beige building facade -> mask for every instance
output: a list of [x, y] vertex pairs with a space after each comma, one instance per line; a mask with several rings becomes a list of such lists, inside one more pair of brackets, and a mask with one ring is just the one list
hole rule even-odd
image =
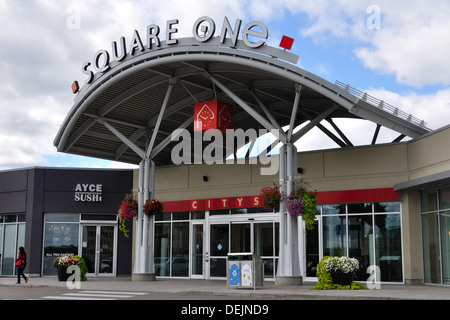
[[[305, 230], [300, 233], [300, 256], [304, 257], [302, 274], [305, 280], [314, 280], [315, 263], [324, 255], [347, 254], [361, 259], [360, 264], [365, 268], [373, 264], [379, 267], [378, 281], [410, 284], [423, 283], [447, 284], [449, 252], [445, 250], [448, 246], [450, 230], [446, 230], [446, 211], [449, 207], [450, 181], [450, 127], [446, 127], [414, 140], [400, 143], [298, 153], [298, 168], [302, 168], [300, 176], [311, 184], [312, 189], [317, 190], [319, 202], [316, 227], [313, 232]], [[248, 159], [246, 164], [228, 164], [171, 166], [156, 169], [155, 197], [164, 203], [166, 217], [155, 220], [155, 263], [157, 276], [182, 277], [220, 278], [225, 276], [225, 260], [225, 253], [247, 249], [262, 255], [266, 266], [266, 278], [270, 279], [276, 272], [278, 241], [278, 214], [263, 210], [261, 201], [252, 202], [252, 197], [259, 196], [261, 188], [278, 183], [278, 175], [266, 176], [260, 174], [261, 163], [250, 164]], [[360, 280], [369, 277], [367, 270], [361, 270]], [[137, 188], [138, 176], [136, 171], [133, 185]], [[267, 245], [261, 237], [269, 237], [271, 244]], [[430, 214], [428, 208], [432, 209], [433, 219], [425, 218]], [[440, 234], [429, 234], [433, 230], [440, 230]], [[238, 200], [245, 197], [246, 205]], [[425, 205], [423, 197], [428, 197]], [[430, 226], [431, 221], [437, 225]]]

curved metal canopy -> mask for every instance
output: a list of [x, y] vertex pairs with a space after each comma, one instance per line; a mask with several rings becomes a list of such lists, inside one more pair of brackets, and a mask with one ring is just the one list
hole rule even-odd
[[[278, 51], [281, 57], [283, 51], [265, 46], [262, 51], [239, 50], [239, 46], [233, 47], [197, 43], [195, 39], [184, 39], [175, 46], [162, 45], [159, 50], [148, 51], [115, 64], [107, 72], [97, 74], [91, 84], [85, 85], [75, 99], [75, 104], [69, 113], [55, 139], [54, 144], [60, 152], [68, 153], [136, 164], [149, 157], [158, 165], [171, 165], [171, 149], [178, 141], [171, 142], [171, 134], [179, 127], [193, 132], [194, 103], [218, 99], [234, 105], [234, 129], [279, 129], [289, 125], [288, 132], [281, 131], [280, 141], [285, 142], [295, 142], [316, 125], [341, 147], [353, 146], [331, 119], [336, 118], [367, 119], [377, 124], [377, 130], [382, 126], [398, 132], [400, 141], [406, 137], [416, 138], [430, 131], [424, 123], [411, 116], [340, 83], [333, 84], [315, 75], [274, 57]], [[323, 120], [328, 120], [338, 134], [332, 133], [319, 123]], [[295, 134], [291, 130], [305, 122], [310, 122]]]

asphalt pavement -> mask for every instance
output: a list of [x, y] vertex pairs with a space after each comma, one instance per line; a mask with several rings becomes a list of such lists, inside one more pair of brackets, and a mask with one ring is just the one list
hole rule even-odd
[[[255, 290], [251, 289], [244, 289], [228, 288], [225, 280], [169, 279], [158, 279], [154, 281], [142, 282], [132, 281], [131, 277], [104, 278], [96, 277], [80, 283], [80, 290], [125, 291], [174, 294], [187, 295], [191, 294], [204, 295], [213, 301], [215, 296], [227, 296], [230, 300], [247, 297], [257, 298], [263, 300], [279, 299], [320, 300], [450, 300], [450, 287], [433, 285], [390, 285], [381, 284], [380, 289], [364, 290], [313, 290], [314, 283], [307, 283], [297, 286], [278, 286], [272, 281], [265, 281], [264, 286]], [[46, 277], [30, 278], [28, 283], [16, 284], [16, 278], [6, 277], [0, 277], [0, 286], [59, 287], [67, 287], [67, 283], [58, 281], [55, 277]]]

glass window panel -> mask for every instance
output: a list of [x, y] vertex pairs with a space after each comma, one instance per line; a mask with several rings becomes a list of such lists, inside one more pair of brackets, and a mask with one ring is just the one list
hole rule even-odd
[[435, 211], [438, 209], [437, 204], [437, 191], [432, 191], [428, 192], [423, 192], [421, 198], [421, 208], [422, 212], [426, 212]]
[[347, 251], [347, 247], [346, 226], [346, 220], [345, 216], [332, 216], [328, 217], [323, 217], [323, 256], [341, 256], [346, 255]]
[[402, 269], [401, 235], [401, 224], [400, 215], [394, 214], [388, 215], [375, 215], [375, 229], [376, 231], [375, 236], [376, 244], [375, 242], [376, 265], [380, 267], [381, 273], [381, 282], [399, 282], [403, 280]]
[[172, 215], [172, 219], [175, 220], [189, 220], [189, 218], [190, 212], [188, 211], [186, 212], [174, 212]]
[[435, 213], [428, 214], [422, 215], [422, 223], [423, 245], [424, 267], [424, 283], [441, 283], [440, 258], [439, 236], [438, 223], [438, 215]]
[[4, 216], [5, 217], [5, 221], [3, 222], [8, 223], [15, 223], [17, 220], [17, 215], [15, 214], [9, 214]]
[[180, 222], [176, 223], [173, 223], [172, 230], [172, 276], [180, 276], [185, 277], [189, 276], [189, 222]]
[[322, 208], [322, 214], [325, 215], [330, 215], [345, 214], [345, 204], [337, 204], [333, 205], [323, 205]]
[[79, 214], [66, 214], [52, 213], [48, 213], [46, 214], [45, 215], [45, 221], [48, 222], [79, 222], [80, 216]]
[[359, 269], [355, 278], [359, 281], [366, 281], [368, 276], [366, 272], [368, 267], [374, 264], [374, 255], [373, 222], [373, 215], [362, 215], [360, 216], [352, 216], [348, 218], [349, 248], [349, 257], [356, 258], [359, 262]]
[[225, 256], [228, 254], [229, 232], [229, 224], [218, 224], [216, 225], [210, 225], [210, 256]]
[[440, 192], [440, 198], [439, 196], [440, 202], [440, 208], [441, 210], [450, 209], [450, 188], [446, 188], [448, 189], [441, 189]]
[[226, 258], [210, 258], [210, 276], [213, 277], [226, 277]]
[[444, 284], [450, 284], [450, 211], [441, 212], [440, 221], [441, 230], [442, 262], [443, 276]]
[[210, 216], [215, 215], [226, 215], [230, 214], [230, 210], [228, 209], [218, 209], [216, 210], [210, 210], [209, 213]]
[[374, 206], [375, 212], [396, 212], [400, 213], [400, 202], [376, 202], [378, 203], [374, 203]]
[[82, 256], [84, 259], [89, 273], [96, 273], [95, 258], [96, 250], [97, 226], [83, 226], [82, 233], [83, 233], [82, 237], [83, 241], [82, 250]]
[[26, 222], [26, 215], [24, 214], [19, 214], [18, 217], [18, 222]]
[[264, 267], [264, 277], [267, 278], [273, 278], [274, 276], [275, 269], [274, 266], [274, 260], [273, 258], [270, 258], [266, 259], [262, 259], [262, 260]]
[[114, 244], [115, 230], [114, 226], [100, 226], [100, 244], [99, 267], [99, 273], [114, 273]]
[[25, 229], [26, 225], [24, 224], [18, 224], [18, 228], [17, 245], [17, 252], [19, 247], [20, 248], [21, 246], [25, 247]]
[[158, 276], [170, 276], [170, 223], [156, 223], [155, 226], [154, 261], [155, 267], [155, 274]]
[[232, 210], [231, 208], [231, 213], [232, 215], [239, 214], [247, 214], [247, 208], [233, 208]]
[[372, 213], [372, 203], [352, 203], [347, 205], [349, 214], [362, 213]]
[[316, 277], [317, 268], [316, 267], [319, 262], [319, 252], [320, 254], [319, 245], [319, 237], [318, 222], [317, 219], [314, 223], [314, 229], [310, 230], [306, 229], [305, 232], [305, 251], [306, 261], [306, 277]]
[[242, 224], [231, 224], [231, 252], [251, 252], [251, 247], [250, 228], [250, 224], [246, 223]]
[[205, 219], [205, 211], [193, 211], [191, 214], [192, 221], [193, 220], [200, 220]]
[[44, 250], [43, 275], [56, 275], [57, 271], [56, 268], [52, 267], [53, 260], [57, 257], [65, 254], [74, 255], [78, 254], [79, 234], [79, 224], [71, 223], [45, 223], [44, 238]]
[[15, 264], [14, 262], [17, 254], [16, 249], [16, 224], [10, 224], [8, 225], [4, 225], [4, 241], [3, 256], [2, 275], [14, 275]]
[[171, 219], [171, 213], [160, 213], [155, 215], [155, 221], [170, 221]]
[[4, 225], [2, 224], [0, 224], [0, 256], [0, 274], [1, 276], [2, 269], [2, 265], [3, 249], [3, 238]]
[[273, 223], [254, 223], [254, 239], [255, 253], [260, 256], [274, 256], [274, 240], [273, 242], [274, 236]]

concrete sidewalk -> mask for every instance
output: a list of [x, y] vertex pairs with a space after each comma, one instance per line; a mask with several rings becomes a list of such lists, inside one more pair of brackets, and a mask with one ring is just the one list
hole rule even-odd
[[[228, 289], [224, 280], [166, 279], [158, 279], [152, 282], [133, 282], [130, 277], [119, 277], [117, 278], [91, 278], [81, 284], [81, 290], [127, 291], [180, 294], [190, 294], [195, 293], [211, 295], [211, 300], [214, 300], [214, 296], [229, 296], [230, 300], [237, 298], [254, 297], [262, 300], [279, 299], [337, 300], [351, 300], [355, 299], [362, 300], [450, 300], [450, 287], [430, 285], [381, 285], [381, 290], [313, 290], [314, 283], [307, 283], [301, 286], [277, 286], [271, 281], [265, 281], [263, 288], [255, 289], [238, 289], [232, 288]], [[31, 278], [26, 285], [23, 281], [20, 286], [47, 287], [66, 287], [66, 283], [57, 281], [56, 277], [42, 277], [38, 278]], [[7, 277], [1, 277], [0, 286], [19, 286], [15, 284], [17, 278]]]

